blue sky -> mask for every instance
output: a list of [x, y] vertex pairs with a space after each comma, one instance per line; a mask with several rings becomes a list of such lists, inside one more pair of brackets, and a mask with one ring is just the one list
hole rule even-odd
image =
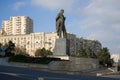
[[[2, 23], [3, 20], [7, 20], [11, 17], [9, 16], [28, 16], [34, 20], [34, 32], [55, 32], [55, 18], [57, 14], [61, 8], [65, 10], [64, 16], [66, 17], [66, 26], [67, 32], [73, 33], [77, 35], [78, 37], [82, 37], [88, 39], [94, 40], [98, 40], [102, 43], [103, 47], [108, 47], [108, 50], [109, 48], [111, 54], [114, 53], [120, 53], [120, 4], [119, 6], [120, 0], [1, 0], [0, 3], [0, 11], [1, 9], [0, 17], [0, 21], [1, 25]], [[0, 27], [1, 29], [1, 26]]]

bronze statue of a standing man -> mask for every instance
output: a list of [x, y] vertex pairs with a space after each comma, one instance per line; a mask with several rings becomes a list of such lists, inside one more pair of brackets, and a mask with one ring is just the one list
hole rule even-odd
[[65, 12], [63, 11], [65, 10], [61, 9], [56, 18], [56, 30], [57, 34], [59, 37], [60, 38], [67, 38], [67, 35], [65, 25], [65, 19], [66, 19], [63, 14]]

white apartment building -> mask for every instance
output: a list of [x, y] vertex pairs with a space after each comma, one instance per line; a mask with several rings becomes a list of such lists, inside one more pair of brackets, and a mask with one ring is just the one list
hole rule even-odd
[[[53, 32], [49, 33], [39, 32], [41, 33], [35, 33], [27, 34], [19, 35], [5, 36], [0, 36], [0, 44], [1, 42], [4, 46], [4, 44], [9, 42], [11, 40], [14, 44], [15, 42], [15, 46], [17, 46], [21, 48], [24, 48], [29, 55], [31, 56], [35, 56], [35, 51], [39, 48], [43, 48], [53, 51], [54, 49], [56, 39], [58, 38], [57, 33]], [[68, 34], [68, 38], [70, 39], [70, 43], [74, 43], [70, 45], [70, 53], [74, 53], [75, 49], [73, 49], [73, 46], [75, 48], [75, 44], [74, 39], [75, 41], [76, 36], [72, 34]]]
[[111, 54], [111, 58], [113, 58], [114, 62], [119, 63], [120, 63], [120, 54]]
[[2, 31], [3, 35], [15, 35], [24, 34], [28, 34], [33, 32], [33, 20], [30, 18], [26, 16], [14, 16], [9, 18], [11, 19], [9, 20], [4, 20], [2, 23], [2, 29], [3, 33]]

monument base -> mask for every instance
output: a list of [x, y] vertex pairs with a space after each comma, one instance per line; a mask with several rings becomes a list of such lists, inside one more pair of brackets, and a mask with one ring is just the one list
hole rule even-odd
[[69, 48], [70, 50], [70, 41], [68, 39], [64, 38], [59, 38], [61, 39], [56, 39], [55, 48], [54, 46], [54, 51], [53, 55], [56, 56], [69, 56], [70, 54], [69, 50], [70, 52]]
[[54, 58], [60, 58], [62, 60], [69, 60], [70, 57], [66, 55], [61, 56], [57, 55], [50, 55], [47, 57]]

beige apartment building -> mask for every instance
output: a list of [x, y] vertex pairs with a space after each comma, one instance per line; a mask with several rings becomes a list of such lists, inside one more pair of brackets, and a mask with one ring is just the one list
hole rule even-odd
[[24, 34], [28, 34], [33, 32], [33, 20], [30, 18], [26, 16], [14, 16], [9, 18], [11, 19], [9, 20], [4, 20], [2, 23], [2, 34], [5, 35], [15, 35]]
[[[53, 32], [49, 33], [39, 32], [41, 33], [34, 33], [19, 35], [13, 35], [9, 36], [11, 35], [7, 36], [0, 36], [0, 44], [1, 42], [4, 46], [4, 44], [9, 42], [11, 40], [14, 44], [15, 42], [15, 46], [17, 46], [21, 48], [24, 48], [27, 53], [31, 56], [35, 56], [35, 51], [39, 48], [45, 48], [45, 49], [53, 51], [54, 49], [56, 39], [58, 38], [57, 33]], [[70, 52], [72, 53], [76, 50], [74, 49], [73, 51], [73, 47], [75, 47], [75, 42], [74, 41], [76, 37], [76, 36], [72, 34], [68, 34], [68, 38], [70, 39], [70, 43], [73, 43], [70, 48]]]
[[[57, 33], [55, 32], [43, 33], [45, 32], [40, 32], [38, 33], [23, 34], [21, 35], [14, 35], [0, 36], [0, 43], [2, 43], [4, 45], [10, 41], [11, 40], [14, 44], [15, 42], [15, 46], [18, 47], [22, 48], [20, 49], [25, 49], [25, 50], [27, 53], [28, 54], [31, 56], [35, 56], [35, 51], [38, 49], [44, 48], [48, 50], [51, 50], [53, 52], [54, 50], [56, 39], [58, 39]], [[70, 54], [74, 54], [78, 52], [81, 47], [85, 48], [89, 46], [90, 46], [90, 47], [95, 54], [96, 52], [96, 51], [100, 49], [102, 46], [100, 42], [92, 40], [88, 40], [79, 38], [76, 37], [76, 35], [68, 33], [67, 36], [67, 37], [70, 41]]]

